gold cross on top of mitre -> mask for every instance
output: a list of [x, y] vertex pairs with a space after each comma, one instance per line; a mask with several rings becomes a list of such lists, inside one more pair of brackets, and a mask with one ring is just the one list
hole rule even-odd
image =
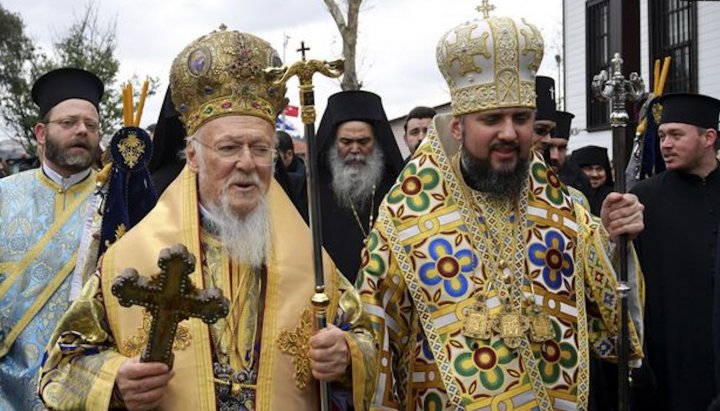
[[490, 12], [495, 10], [495, 5], [490, 4], [488, 0], [482, 0], [482, 4], [476, 8], [476, 10], [482, 13], [485, 19], [489, 18]]

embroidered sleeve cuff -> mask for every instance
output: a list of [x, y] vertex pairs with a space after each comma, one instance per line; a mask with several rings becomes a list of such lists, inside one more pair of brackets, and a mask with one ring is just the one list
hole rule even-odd
[[[119, 368], [128, 358], [119, 354], [115, 354], [102, 367], [91, 389], [86, 402], [86, 409], [94, 410], [107, 409], [113, 409], [116, 405], [116, 401], [121, 399], [115, 395], [115, 381], [117, 374]], [[120, 402], [120, 408], [124, 408], [124, 404]]]

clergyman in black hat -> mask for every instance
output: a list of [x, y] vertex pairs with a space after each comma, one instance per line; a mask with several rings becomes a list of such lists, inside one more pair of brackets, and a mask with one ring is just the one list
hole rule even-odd
[[591, 211], [594, 215], [599, 216], [602, 204], [608, 194], [612, 192], [614, 188], [614, 183], [607, 148], [599, 146], [589, 145], [573, 151], [572, 156], [572, 162], [577, 165], [588, 178], [591, 190], [588, 198], [591, 207]]
[[341, 271], [353, 283], [361, 262], [363, 243], [369, 233], [381, 202], [399, 173], [404, 163], [379, 96], [373, 93], [364, 91], [345, 91], [331, 95], [317, 131], [319, 154], [319, 184], [321, 203], [323, 245]]
[[25, 171], [0, 180], [0, 382], [0, 409], [44, 409], [36, 393], [37, 385], [36, 378], [44, 350], [58, 319], [68, 306], [73, 271], [87, 213], [95, 186], [95, 172], [90, 168], [99, 150], [99, 121], [98, 106], [104, 90], [101, 80], [89, 71], [73, 68], [62, 68], [48, 72], [35, 82], [32, 89], [32, 99], [38, 105], [40, 120], [33, 129], [43, 154], [41, 168]]
[[720, 109], [720, 100], [703, 95], [681, 93], [659, 97], [662, 110], [658, 131], [661, 151], [667, 170], [639, 183], [632, 189], [645, 207], [646, 230], [634, 241], [646, 283], [646, 358], [641, 372], [654, 375], [655, 390], [637, 396], [640, 402], [635, 410], [706, 410], [718, 393], [720, 385], [720, 274], [718, 232], [720, 221], [720, 173], [715, 155]]
[[[545, 162], [567, 187], [573, 200], [588, 210], [590, 206], [587, 199], [589, 192], [589, 183], [583, 181], [576, 169], [571, 172], [565, 167], [566, 153], [570, 130], [570, 124], [574, 115], [556, 110], [556, 93], [554, 79], [544, 76], [535, 76], [535, 114], [533, 126], [533, 149], [542, 154]], [[560, 126], [564, 127], [559, 136], [557, 131]]]
[[572, 119], [575, 117], [572, 113], [557, 110], [556, 115], [556, 127], [550, 133], [550, 137], [545, 147], [544, 157], [551, 167], [558, 175], [563, 183], [578, 190], [583, 196], [581, 200], [590, 208], [589, 199], [592, 193], [590, 182], [587, 176], [583, 173], [575, 162], [571, 160], [567, 153], [568, 145], [571, 134]]
[[533, 143], [536, 148], [542, 152], [550, 136], [551, 131], [556, 127], [556, 119], [557, 115], [555, 95], [555, 86], [554, 79], [544, 76], [536, 76], [535, 81], [536, 107], [535, 109]]

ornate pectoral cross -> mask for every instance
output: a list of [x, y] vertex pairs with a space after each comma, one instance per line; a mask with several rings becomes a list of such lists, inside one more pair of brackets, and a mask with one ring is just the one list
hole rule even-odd
[[121, 275], [116, 278], [111, 289], [121, 305], [127, 307], [138, 305], [145, 307], [152, 317], [147, 346], [141, 356], [141, 362], [162, 362], [172, 368], [174, 357], [172, 346], [179, 323], [191, 317], [199, 318], [209, 325], [228, 315], [229, 302], [217, 288], [199, 290], [192, 283], [189, 276], [195, 269], [195, 257], [180, 243], [169, 248], [162, 250], [157, 261], [161, 271], [149, 279], [139, 275], [134, 268], [125, 269]]
[[492, 335], [493, 319], [490, 315], [488, 310], [484, 302], [481, 298], [477, 298], [474, 304], [470, 307], [465, 308], [463, 312], [465, 316], [465, 320], [463, 326], [463, 335], [470, 338], [484, 340], [490, 339]]
[[529, 301], [529, 306], [527, 310], [527, 314], [529, 329], [529, 337], [531, 341], [539, 343], [551, 340], [554, 336], [554, 331], [550, 317], [535, 303], [533, 294], [532, 301]]
[[529, 321], [523, 314], [519, 313], [513, 312], [507, 303], [504, 308], [504, 312], [498, 316], [493, 326], [493, 330], [497, 332], [505, 345], [510, 348], [514, 349], [519, 347], [521, 342], [529, 328]]

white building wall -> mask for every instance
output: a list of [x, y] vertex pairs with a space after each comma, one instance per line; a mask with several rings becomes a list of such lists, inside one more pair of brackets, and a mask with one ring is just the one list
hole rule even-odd
[[709, 95], [716, 98], [720, 98], [720, 45], [717, 44], [720, 40], [720, 26], [717, 21], [720, 21], [720, 3], [716, 2], [697, 2], [698, 32], [698, 93]]
[[573, 132], [569, 142], [569, 151], [588, 145], [599, 145], [608, 147], [610, 143], [610, 131], [603, 131], [590, 133], [586, 132], [587, 124], [587, 116], [586, 103], [589, 86], [586, 82], [587, 77], [586, 62], [586, 5], [585, 1], [565, 0], [564, 31], [565, 57], [565, 64], [564, 68], [565, 74], [566, 111], [573, 113], [575, 117], [572, 124]]
[[640, 40], [641, 62], [641, 75], [645, 83], [646, 90], [651, 91], [652, 85], [650, 82], [650, 76], [651, 65], [649, 62], [649, 20], [648, 0], [640, 0]]
[[[586, 2], [574, 0], [564, 0], [565, 10], [564, 22], [565, 62], [564, 68], [566, 79], [565, 89], [566, 97], [566, 110], [576, 115], [573, 124], [577, 134], [571, 137], [569, 144], [570, 151], [583, 146], [593, 144], [607, 147], [611, 146], [611, 131], [586, 132], [586, 93], [590, 91], [586, 81], [586, 44], [585, 21]], [[700, 93], [720, 98], [720, 47], [717, 43], [720, 36], [720, 2], [697, 2], [698, 60], [698, 80]], [[649, 41], [648, 0], [640, 0], [640, 31], [641, 75], [645, 82], [646, 89], [651, 90], [650, 76], [651, 64], [649, 60]]]

